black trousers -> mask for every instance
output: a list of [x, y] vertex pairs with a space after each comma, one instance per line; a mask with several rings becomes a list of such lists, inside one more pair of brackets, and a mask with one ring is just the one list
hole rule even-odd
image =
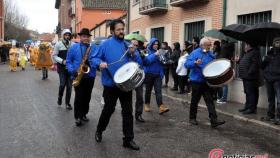
[[82, 118], [82, 117], [87, 115], [89, 111], [89, 104], [91, 99], [91, 95], [94, 84], [94, 82], [95, 78], [82, 78], [79, 85], [73, 89], [75, 89], [74, 110], [74, 115], [75, 119]]
[[165, 81], [165, 85], [168, 85], [169, 80], [170, 66], [171, 65], [164, 65], [164, 75]]
[[[178, 76], [178, 78], [179, 88], [181, 92], [183, 92], [187, 89], [185, 89], [188, 84], [188, 76], [187, 75], [185, 76]], [[187, 88], [189, 88], [188, 86]]]
[[135, 111], [135, 116], [142, 115], [143, 111], [143, 103], [144, 105], [143, 96], [143, 83], [142, 85], [138, 87], [135, 89], [136, 95]]
[[60, 81], [59, 88], [58, 98], [61, 99], [63, 96], [63, 94], [66, 86], [66, 91], [65, 102], [66, 106], [68, 104], [70, 104], [71, 95], [72, 91], [72, 83], [71, 76], [66, 70], [64, 71], [60, 71], [58, 72]]
[[115, 87], [110, 87], [104, 86], [103, 96], [104, 98], [105, 104], [102, 111], [97, 127], [97, 131], [100, 132], [106, 131], [105, 130], [109, 122], [112, 114], [114, 113], [118, 98], [120, 100], [122, 111], [122, 127], [124, 136], [123, 140], [125, 141], [129, 141], [133, 140], [134, 136], [133, 127], [133, 118], [132, 111], [133, 113], [132, 102], [132, 91], [128, 92], [121, 91], [119, 88]]
[[174, 85], [173, 88], [178, 88], [179, 83], [178, 78], [179, 78], [177, 73], [176, 72], [176, 68], [172, 66], [171, 68], [172, 76], [174, 81]]
[[244, 91], [246, 96], [246, 100], [245, 107], [247, 109], [253, 110], [253, 111], [257, 109], [257, 107], [259, 96], [259, 88], [257, 84], [256, 85], [257, 81], [245, 80], [243, 80]]
[[[269, 106], [267, 115], [273, 118], [275, 118], [275, 115], [277, 119], [280, 119], [280, 81], [275, 81], [273, 82], [266, 82], [267, 92]], [[275, 105], [276, 107], [276, 114], [275, 111]]]
[[209, 117], [212, 121], [213, 120], [217, 119], [217, 116], [213, 99], [213, 95], [212, 94], [213, 90], [205, 83], [195, 83], [193, 82], [191, 83], [192, 87], [192, 96], [190, 110], [190, 119], [196, 119], [197, 115], [198, 104], [201, 98], [202, 95], [204, 99], [207, 107], [208, 109]]

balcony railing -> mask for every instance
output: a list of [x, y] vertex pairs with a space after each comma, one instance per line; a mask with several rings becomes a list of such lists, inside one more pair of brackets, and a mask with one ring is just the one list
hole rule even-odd
[[206, 2], [210, 0], [170, 0], [170, 5], [174, 7], [181, 7], [187, 5], [185, 4], [197, 3], [202, 2]]
[[166, 2], [166, 0], [140, 0], [139, 11], [140, 14], [143, 15], [147, 15], [157, 12], [166, 12], [168, 10], [168, 6]]

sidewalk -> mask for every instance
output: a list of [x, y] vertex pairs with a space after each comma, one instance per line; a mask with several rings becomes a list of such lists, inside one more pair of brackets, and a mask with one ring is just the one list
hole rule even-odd
[[[256, 124], [268, 128], [278, 131], [280, 131], [280, 126], [274, 125], [273, 123], [269, 122], [261, 121], [261, 117], [266, 116], [266, 109], [258, 108], [257, 114], [249, 115], [244, 115], [238, 112], [238, 108], [239, 109], [243, 108], [244, 105], [237, 103], [228, 102], [227, 104], [220, 105], [216, 105], [216, 108], [217, 112], [234, 118], [242, 121]], [[178, 94], [175, 92], [170, 90], [171, 85], [167, 88], [163, 88], [162, 90], [163, 94], [164, 97], [168, 97], [175, 100], [179, 101], [188, 105], [190, 105], [191, 95], [192, 94]], [[203, 99], [203, 97], [202, 96], [199, 106], [201, 108], [207, 108]]]

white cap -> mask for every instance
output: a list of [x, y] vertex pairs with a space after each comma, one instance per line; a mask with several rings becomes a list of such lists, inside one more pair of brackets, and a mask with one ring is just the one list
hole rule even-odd
[[71, 34], [71, 31], [68, 29], [64, 29], [62, 32], [62, 36], [63, 36], [67, 33]]

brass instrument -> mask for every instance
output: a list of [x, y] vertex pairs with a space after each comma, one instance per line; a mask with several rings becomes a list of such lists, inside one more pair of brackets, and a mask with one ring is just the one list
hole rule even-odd
[[79, 85], [82, 78], [84, 74], [88, 74], [90, 72], [90, 68], [87, 64], [86, 66], [86, 62], [88, 58], [91, 48], [90, 45], [87, 49], [82, 61], [80, 66], [78, 70], [78, 74], [76, 78], [73, 81], [72, 85], [75, 87], [77, 87]]

